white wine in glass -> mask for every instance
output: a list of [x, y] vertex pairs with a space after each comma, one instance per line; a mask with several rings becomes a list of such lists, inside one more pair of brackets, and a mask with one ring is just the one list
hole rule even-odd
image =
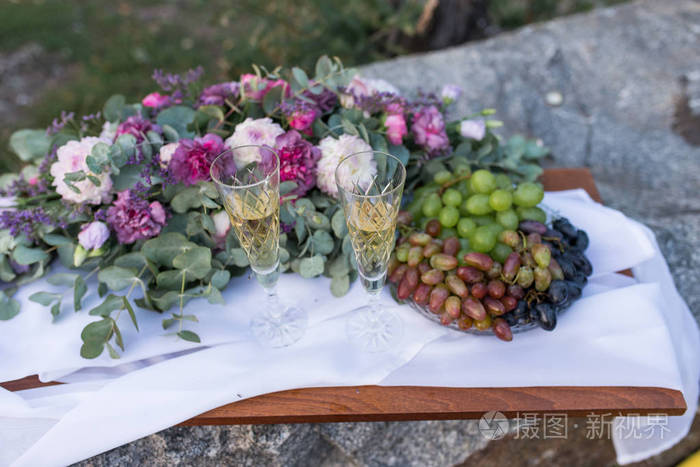
[[250, 326], [254, 336], [262, 344], [273, 347], [287, 346], [299, 340], [305, 332], [308, 320], [306, 311], [297, 307], [282, 306], [276, 294], [276, 286], [279, 276], [279, 157], [270, 147], [250, 145], [235, 147], [219, 155], [211, 165], [211, 174], [230, 219], [233, 231], [246, 254], [257, 279], [267, 293], [268, 299], [265, 308], [251, 320]]
[[369, 296], [369, 304], [353, 311], [347, 321], [346, 328], [349, 340], [369, 352], [379, 352], [388, 350], [402, 339], [404, 325], [395, 310], [379, 306], [379, 295], [385, 282], [390, 254], [394, 247], [396, 225], [406, 174], [405, 168], [399, 159], [391, 155], [377, 151], [368, 151], [349, 155], [340, 162], [335, 173], [336, 182], [358, 268], [360, 280]]

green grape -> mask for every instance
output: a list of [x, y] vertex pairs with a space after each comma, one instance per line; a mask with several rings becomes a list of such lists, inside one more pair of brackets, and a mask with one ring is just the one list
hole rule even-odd
[[463, 180], [455, 185], [457, 190], [458, 190], [461, 195], [463, 200], [467, 198], [472, 194], [468, 186], [469, 182], [468, 180]]
[[496, 219], [498, 223], [506, 229], [511, 230], [516, 230], [518, 226], [519, 222], [519, 217], [513, 209], [510, 209], [496, 213]]
[[455, 229], [450, 227], [443, 227], [441, 232], [439, 236], [439, 238], [444, 240], [444, 239], [452, 237], [457, 237], [457, 233]]
[[490, 194], [489, 199], [489, 203], [490, 207], [496, 211], [505, 211], [511, 207], [513, 198], [510, 192], [501, 189], [497, 189]]
[[461, 161], [457, 162], [454, 166], [454, 173], [459, 176], [467, 176], [471, 174], [471, 168], [468, 162], [464, 161]]
[[511, 180], [506, 174], [500, 173], [495, 176], [496, 184], [498, 188], [507, 191], [511, 192], [515, 189]]
[[458, 207], [462, 202], [462, 195], [457, 189], [453, 188], [449, 188], [442, 194], [442, 201], [445, 206], [451, 206]]
[[470, 239], [470, 244], [471, 248], [477, 252], [486, 253], [490, 251], [495, 246], [496, 242], [496, 235], [490, 230], [488, 226], [481, 226], [476, 229]]
[[513, 194], [513, 202], [518, 206], [527, 208], [530, 207], [534, 207], [543, 200], [544, 193], [542, 188], [534, 183], [530, 182], [520, 183]]
[[542, 223], [546, 223], [546, 213], [541, 209], [537, 207], [530, 207], [526, 208], [520, 207], [516, 209], [520, 220], [534, 220]]
[[420, 221], [423, 216], [422, 211], [422, 203], [414, 201], [410, 203], [406, 208], [411, 214], [413, 222], [416, 223]]
[[498, 242], [495, 246], [489, 253], [492, 258], [496, 261], [500, 263], [505, 263], [506, 259], [513, 251], [511, 247], [502, 243]]
[[490, 172], [484, 169], [480, 169], [473, 173], [470, 179], [472, 188], [476, 193], [487, 194], [491, 193], [492, 191], [496, 189], [496, 183], [495, 176]]
[[470, 218], [461, 218], [458, 222], [457, 227], [457, 231], [459, 236], [466, 239], [473, 233], [477, 226], [475, 222]]
[[505, 228], [499, 224], [495, 222], [490, 223], [485, 226], [490, 230], [498, 237], [499, 235]]
[[470, 246], [469, 240], [466, 238], [459, 238], [460, 245], [462, 250], [468, 250]]
[[477, 224], [477, 226], [487, 225], [492, 223], [496, 220], [490, 215], [482, 215], [480, 216], [472, 216], [472, 220]]
[[447, 182], [451, 180], [452, 178], [452, 173], [446, 170], [441, 170], [435, 174], [433, 179], [435, 183], [442, 185], [442, 184]]
[[439, 220], [442, 226], [449, 228], [456, 226], [459, 220], [459, 213], [458, 209], [453, 206], [445, 206], [440, 210], [439, 215]]
[[467, 266], [467, 264], [464, 260], [464, 255], [470, 252], [470, 250], [468, 249], [462, 249], [457, 253], [458, 265], [459, 266]]
[[490, 213], [493, 210], [489, 204], [489, 196], [485, 194], [476, 194], [469, 197], [466, 202], [466, 206], [467, 210], [470, 214], [477, 215], [482, 215]]
[[427, 217], [436, 217], [439, 213], [442, 208], [442, 203], [440, 198], [437, 193], [431, 193], [424, 201], [422, 207], [422, 213]]

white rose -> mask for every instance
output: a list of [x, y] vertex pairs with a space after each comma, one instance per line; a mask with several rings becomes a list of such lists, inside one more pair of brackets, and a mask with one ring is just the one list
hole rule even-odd
[[[372, 151], [372, 147], [362, 139], [356, 136], [345, 134], [336, 139], [330, 135], [319, 142], [319, 148], [321, 151], [321, 157], [317, 165], [317, 186], [324, 192], [334, 197], [337, 197], [338, 191], [335, 179], [335, 171], [339, 164], [346, 156], [360, 152]], [[359, 173], [362, 177], [359, 182], [365, 181], [369, 183], [376, 173], [376, 163], [373, 159], [360, 159], [367, 164], [348, 166], [346, 168], [347, 173], [341, 173], [341, 178], [353, 176], [356, 179]]]
[[228, 214], [225, 210], [221, 210], [211, 216], [214, 223], [216, 232], [215, 236], [220, 239], [224, 238], [227, 234], [231, 226]]
[[161, 168], [166, 169], [168, 168], [168, 165], [173, 155], [178, 147], [178, 143], [169, 143], [163, 146], [162, 146], [159, 152], [160, 166]]
[[[96, 137], [85, 137], [78, 141], [69, 141], [57, 150], [57, 161], [51, 165], [50, 173], [54, 178], [52, 183], [56, 188], [56, 192], [60, 194], [64, 200], [74, 203], [100, 204], [109, 201], [111, 194], [112, 182], [109, 174], [104, 172], [98, 175], [91, 172], [87, 166], [86, 159], [95, 145], [100, 142], [110, 144], [110, 142]], [[79, 191], [79, 193], [70, 188], [63, 179], [67, 173], [75, 172], [81, 170], [87, 175], [96, 176], [100, 183], [99, 187], [88, 179], [72, 183]]]
[[[276, 137], [285, 133], [279, 124], [275, 123], [269, 118], [256, 119], [248, 118], [236, 126], [234, 133], [224, 142], [228, 147], [233, 148], [238, 146], [253, 145], [265, 145], [274, 148]], [[236, 162], [245, 164], [261, 160], [259, 152], [257, 148], [244, 148], [235, 151]]]

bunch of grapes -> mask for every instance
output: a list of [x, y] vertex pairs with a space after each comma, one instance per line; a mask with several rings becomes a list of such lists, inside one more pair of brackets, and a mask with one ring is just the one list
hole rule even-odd
[[[524, 183], [515, 187], [509, 182], [482, 169], [472, 174], [436, 174], [434, 183], [416, 190], [416, 199], [400, 214], [399, 223], [404, 234], [399, 240], [389, 266], [389, 280], [397, 285], [396, 295], [399, 300], [410, 300], [438, 315], [443, 325], [455, 324], [462, 329], [492, 330], [500, 339], [512, 341], [512, 326], [536, 323], [546, 330], [554, 330], [558, 313], [579, 296], [593, 268], [584, 253], [589, 241], [586, 233], [572, 226], [568, 220], [562, 218], [554, 221], [551, 228], [545, 224], [546, 214], [537, 206], [543, 197], [542, 187], [533, 183]], [[410, 227], [410, 223], [421, 226], [419, 230]]]

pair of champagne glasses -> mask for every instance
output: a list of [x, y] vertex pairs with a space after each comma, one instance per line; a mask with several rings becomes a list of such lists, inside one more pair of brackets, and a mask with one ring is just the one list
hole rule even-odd
[[[358, 275], [369, 297], [368, 304], [352, 311], [346, 323], [346, 331], [351, 342], [366, 351], [373, 352], [386, 351], [399, 341], [403, 332], [403, 325], [395, 310], [380, 306], [379, 295], [384, 285], [390, 254], [394, 247], [396, 223], [401, 201], [406, 175], [405, 167], [397, 157], [377, 151], [368, 151], [348, 155], [336, 166], [335, 177], [338, 191], [357, 265]], [[267, 294], [267, 304], [251, 321], [250, 325], [253, 335], [263, 345], [273, 347], [287, 346], [302, 338], [308, 323], [308, 314], [302, 307], [282, 305], [275, 291], [279, 276], [280, 194], [280, 163], [278, 155], [270, 147], [250, 145], [232, 148], [219, 155], [212, 164], [211, 173], [238, 240], [248, 257], [253, 272]]]

